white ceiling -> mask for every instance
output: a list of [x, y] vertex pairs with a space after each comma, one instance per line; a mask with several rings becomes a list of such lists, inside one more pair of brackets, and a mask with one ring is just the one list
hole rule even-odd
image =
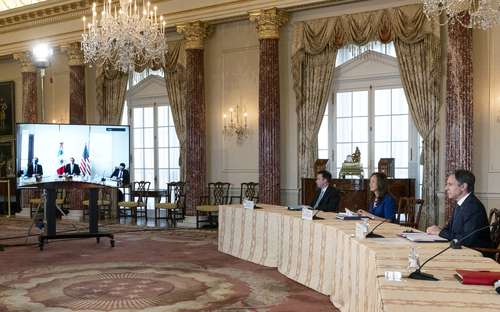
[[0, 11], [3, 11], [16, 8], [27, 5], [33, 4], [44, 1], [46, 0], [0, 0]]

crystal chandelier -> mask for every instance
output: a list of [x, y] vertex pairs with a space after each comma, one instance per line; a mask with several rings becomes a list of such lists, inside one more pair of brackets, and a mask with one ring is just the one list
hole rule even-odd
[[236, 136], [238, 143], [241, 143], [244, 139], [248, 137], [249, 132], [247, 124], [247, 119], [248, 115], [246, 111], [244, 113], [238, 104], [235, 111], [232, 107], [229, 110], [229, 119], [227, 114], [223, 114], [224, 132], [225, 136]]
[[[439, 21], [440, 14], [445, 13], [447, 17], [446, 23], [453, 23], [458, 22], [463, 26], [469, 28], [477, 28], [485, 30], [491, 28], [499, 23], [500, 23], [500, 0], [422, 0], [423, 4], [423, 10], [427, 17]], [[469, 18], [463, 18], [468, 12]]]
[[120, 7], [112, 6], [112, 0], [104, 0], [102, 10], [99, 15], [95, 2], [93, 3], [91, 21], [87, 20], [84, 15], [83, 20], [84, 29], [81, 46], [84, 56], [85, 63], [99, 65], [124, 72], [129, 72], [136, 66], [140, 67], [150, 65], [164, 65], [167, 50], [165, 26], [165, 21], [162, 16], [157, 16], [157, 7], [151, 7], [150, 1], [146, 3], [143, 1], [142, 6], [138, 6], [136, 0], [120, 0]]

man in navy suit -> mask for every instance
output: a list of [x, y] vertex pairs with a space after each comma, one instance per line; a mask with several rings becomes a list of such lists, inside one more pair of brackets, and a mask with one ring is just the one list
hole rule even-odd
[[75, 163], [75, 160], [72, 156], [70, 159], [70, 163], [65, 165], [64, 173], [70, 175], [80, 175], [81, 173], [79, 166]]
[[332, 177], [330, 172], [324, 170], [318, 172], [316, 179], [317, 192], [316, 192], [315, 196], [310, 205], [314, 209], [316, 209], [327, 212], [337, 212], [340, 200], [340, 192], [335, 188], [330, 185], [330, 181]]
[[28, 164], [26, 176], [27, 174], [27, 177], [38, 176], [42, 176], [43, 174], [43, 169], [42, 165], [39, 164], [39, 161], [37, 157], [34, 157], [32, 163]]
[[[445, 189], [449, 198], [457, 202], [457, 205], [453, 212], [453, 215], [446, 226], [442, 229], [435, 225], [428, 228], [426, 233], [438, 235], [449, 240], [457, 239], [459, 240], [472, 232], [488, 225], [489, 223], [485, 208], [478, 198], [474, 194], [475, 177], [470, 171], [464, 170], [456, 170], [453, 174], [449, 175], [447, 181]], [[489, 227], [472, 235], [463, 241], [462, 245], [469, 247], [488, 248], [492, 248], [492, 244]]]

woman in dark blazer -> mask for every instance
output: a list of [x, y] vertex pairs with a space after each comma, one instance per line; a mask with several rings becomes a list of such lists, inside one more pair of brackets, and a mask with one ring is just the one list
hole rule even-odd
[[396, 206], [394, 198], [388, 193], [388, 186], [386, 174], [377, 172], [371, 175], [370, 180], [370, 191], [373, 193], [374, 197], [373, 201], [370, 202], [368, 209], [368, 213], [365, 211], [360, 211], [361, 214], [374, 216], [385, 219], [395, 223]]

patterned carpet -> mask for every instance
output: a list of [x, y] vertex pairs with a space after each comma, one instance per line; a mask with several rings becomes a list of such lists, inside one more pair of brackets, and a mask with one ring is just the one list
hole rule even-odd
[[[35, 245], [6, 248], [0, 255], [0, 311], [52, 311], [56, 312], [77, 311], [255, 311], [336, 311], [326, 297], [286, 278], [273, 269], [263, 267], [217, 252], [217, 233], [213, 231], [191, 230], [139, 231], [135, 226], [106, 226], [116, 233], [116, 247], [111, 249], [107, 239], [102, 239], [99, 245], [94, 239], [63, 241], [51, 241], [42, 253]], [[17, 219], [0, 219], [0, 244], [20, 244], [25, 238], [17, 238], [7, 241], [1, 238], [25, 235], [29, 222]], [[62, 222], [59, 230], [72, 230], [72, 225]]]

